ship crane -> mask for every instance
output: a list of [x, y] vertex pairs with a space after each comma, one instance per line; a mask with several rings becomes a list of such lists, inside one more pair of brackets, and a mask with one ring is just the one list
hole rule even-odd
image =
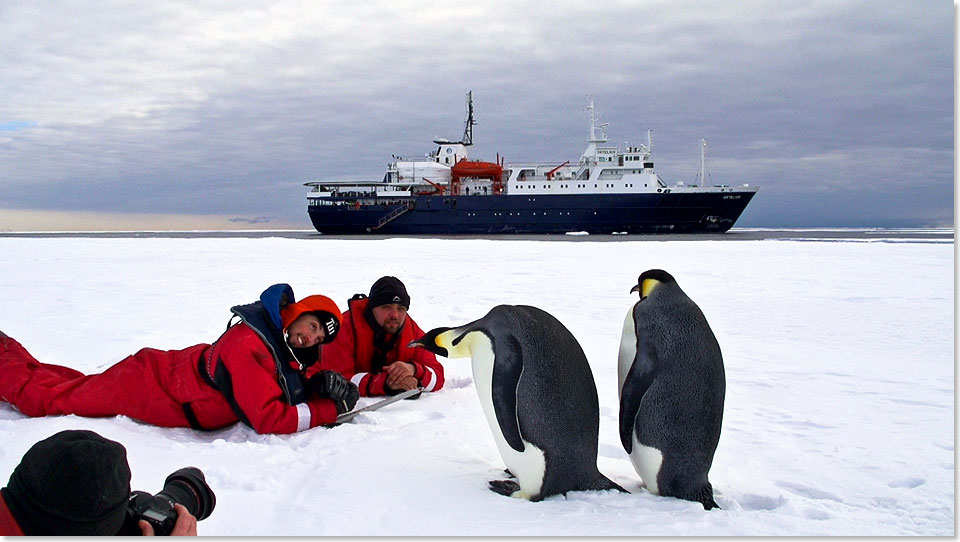
[[443, 194], [445, 187], [436, 183], [433, 182], [425, 177], [421, 178], [426, 182], [431, 185], [435, 188], [434, 192], [441, 195]]
[[553, 175], [559, 170], [570, 163], [569, 160], [552, 169], [545, 174], [547, 180], [552, 180]]

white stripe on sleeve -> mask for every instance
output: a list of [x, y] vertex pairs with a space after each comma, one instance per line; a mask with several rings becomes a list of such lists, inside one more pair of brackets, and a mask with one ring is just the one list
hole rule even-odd
[[370, 373], [362, 372], [364, 373], [357, 373], [351, 378], [351, 382], [357, 386], [359, 387], [362, 379]]
[[298, 422], [296, 431], [299, 432], [311, 428], [311, 414], [309, 406], [305, 403], [301, 403], [296, 405], [298, 418]]
[[424, 391], [431, 391], [435, 388], [438, 381], [437, 376], [435, 370], [428, 366], [424, 366], [429, 372], [431, 376], [430, 383], [424, 387]]

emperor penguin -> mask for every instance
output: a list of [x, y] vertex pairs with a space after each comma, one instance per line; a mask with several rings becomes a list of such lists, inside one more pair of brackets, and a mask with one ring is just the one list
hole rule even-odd
[[442, 327], [432, 330], [408, 345], [421, 347], [447, 358], [471, 357], [476, 390], [499, 452], [514, 480], [490, 481], [490, 489], [500, 494], [537, 501], [549, 496], [579, 490], [623, 489], [600, 473], [597, 467], [599, 418], [598, 396], [593, 376], [582, 348], [567, 328], [553, 316], [538, 308], [520, 305], [499, 305], [480, 319], [457, 328]]
[[725, 375], [720, 347], [702, 311], [680, 288], [673, 276], [661, 269], [652, 269], [641, 274], [631, 293], [639, 291], [640, 299], [626, 315], [619, 353], [618, 373], [620, 402], [619, 423], [621, 442], [648, 490], [655, 494], [700, 502], [706, 510], [717, 507], [708, 475], [720, 436], [725, 394]]

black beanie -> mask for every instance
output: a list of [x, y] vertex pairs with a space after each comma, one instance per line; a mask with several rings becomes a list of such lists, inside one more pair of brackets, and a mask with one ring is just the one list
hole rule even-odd
[[410, 304], [410, 298], [403, 283], [395, 277], [391, 276], [384, 276], [377, 280], [372, 286], [368, 296], [369, 300], [368, 305], [371, 308], [383, 305], [396, 303], [408, 309]]
[[130, 490], [131, 476], [124, 447], [91, 431], [67, 429], [33, 445], [26, 453], [12, 474], [3, 495], [10, 511], [26, 535], [90, 535], [97, 536], [117, 534], [124, 522]]
[[326, 344], [331, 342], [334, 340], [340, 329], [340, 319], [329, 312], [325, 311], [312, 311], [312, 314], [316, 315], [321, 325], [325, 331], [325, 337], [321, 343], [322, 344]]

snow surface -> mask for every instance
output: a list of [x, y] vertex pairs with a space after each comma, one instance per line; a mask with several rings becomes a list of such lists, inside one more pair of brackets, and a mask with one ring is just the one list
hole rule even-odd
[[[458, 325], [477, 319], [497, 304], [533, 304], [555, 315], [579, 339], [594, 371], [601, 404], [599, 469], [632, 492], [576, 492], [535, 503], [500, 496], [486, 489], [487, 480], [502, 478], [502, 465], [476, 395], [468, 360], [443, 360], [448, 381], [442, 391], [359, 416], [354, 423], [286, 436], [258, 435], [241, 424], [213, 432], [156, 428], [125, 418], [90, 419], [68, 416], [28, 419], [6, 404], [0, 404], [0, 482], [5, 479], [33, 443], [63, 429], [90, 429], [127, 446], [134, 488], [158, 492], [167, 473], [188, 464], [202, 468], [217, 496], [216, 510], [198, 526], [201, 535], [955, 535], [954, 330], [954, 242], [834, 241], [613, 241], [253, 239], [5, 238], [0, 239], [0, 329], [17, 339], [40, 360], [96, 373], [144, 346], [173, 349], [216, 339], [227, 325], [230, 306], [255, 300], [267, 285], [288, 281], [299, 297], [322, 292], [341, 303], [387, 273], [403, 278], [412, 297], [411, 314], [424, 329]], [[656, 267], [668, 270], [707, 316], [723, 350], [727, 381], [723, 431], [710, 475], [721, 510], [705, 512], [699, 504], [653, 495], [645, 491], [618, 439], [617, 357], [623, 318], [637, 297], [628, 293], [642, 271]]]

